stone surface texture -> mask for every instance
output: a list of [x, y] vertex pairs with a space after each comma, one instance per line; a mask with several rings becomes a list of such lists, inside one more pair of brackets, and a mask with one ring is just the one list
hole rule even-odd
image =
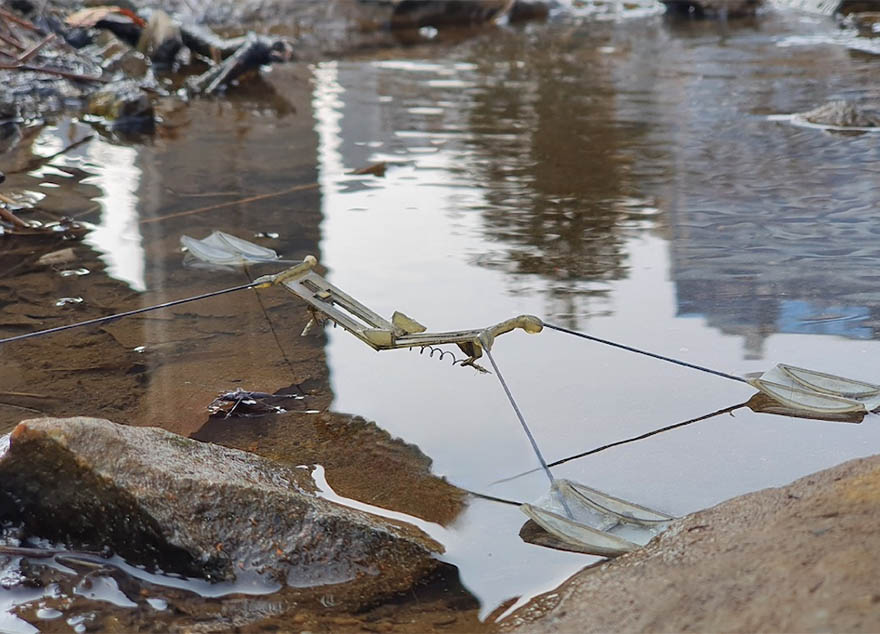
[[841, 100], [830, 102], [804, 113], [797, 115], [814, 124], [838, 127], [853, 127], [860, 128], [877, 127], [880, 123], [880, 112], [874, 104], [873, 108]]
[[350, 509], [317, 497], [307, 469], [288, 469], [246, 452], [191, 440], [159, 429], [118, 425], [102, 419], [79, 418], [25, 420], [12, 431], [8, 450], [0, 459], [0, 521], [23, 522], [27, 533], [87, 549], [110, 549], [133, 562], [159, 566], [164, 570], [221, 581], [244, 575], [300, 588], [355, 581], [365, 583], [376, 596], [405, 590], [438, 564], [431, 554], [443, 548], [414, 527]]

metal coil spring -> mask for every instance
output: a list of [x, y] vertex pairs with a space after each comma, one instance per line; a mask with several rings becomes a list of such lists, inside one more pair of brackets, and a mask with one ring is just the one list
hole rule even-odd
[[[419, 346], [419, 354], [422, 355], [427, 351], [430, 358], [436, 358], [439, 360], [443, 360], [448, 358], [452, 358], [452, 365], [462, 364], [465, 359], [457, 357], [455, 353], [451, 351], [441, 349], [437, 347], [426, 344], [427, 345]], [[410, 346], [409, 350], [413, 350], [415, 348]]]

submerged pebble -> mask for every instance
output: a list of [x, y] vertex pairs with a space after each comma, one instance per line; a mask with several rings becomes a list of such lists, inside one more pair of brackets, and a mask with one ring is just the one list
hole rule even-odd
[[62, 612], [56, 609], [52, 608], [47, 608], [43, 607], [38, 609], [36, 613], [37, 618], [44, 620], [53, 620], [58, 618], [62, 616]]
[[79, 615], [74, 617], [68, 618], [66, 622], [73, 630], [77, 634], [81, 634], [86, 631], [86, 627], [84, 622], [87, 618], [83, 615]]

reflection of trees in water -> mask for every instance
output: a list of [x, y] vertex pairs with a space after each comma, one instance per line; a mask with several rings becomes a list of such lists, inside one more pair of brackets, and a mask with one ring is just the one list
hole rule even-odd
[[[489, 204], [482, 214], [488, 237], [504, 246], [501, 251], [480, 259], [480, 264], [499, 266], [516, 273], [535, 274], [557, 281], [602, 281], [622, 278], [626, 270], [624, 246], [626, 221], [623, 210], [633, 191], [626, 175], [630, 161], [625, 149], [632, 142], [633, 130], [615, 123], [615, 92], [595, 41], [587, 45], [568, 36], [530, 44], [522, 38], [494, 38], [476, 49], [477, 62], [484, 84], [474, 96], [470, 120], [474, 158], [471, 168], [479, 174]], [[558, 284], [560, 294], [577, 292], [573, 285]]]

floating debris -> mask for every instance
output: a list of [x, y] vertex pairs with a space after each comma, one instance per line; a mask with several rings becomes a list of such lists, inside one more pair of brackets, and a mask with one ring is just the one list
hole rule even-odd
[[59, 271], [59, 275], [62, 277], [75, 277], [84, 276], [90, 274], [90, 270], [86, 268], [82, 267], [81, 268], [71, 269], [67, 269]]
[[187, 82], [187, 88], [191, 93], [209, 95], [214, 94], [232, 85], [234, 81], [246, 73], [258, 69], [262, 66], [271, 64], [291, 61], [294, 57], [292, 44], [283, 39], [277, 40], [267, 37], [249, 33], [236, 51], [222, 62], [211, 68], [203, 74], [193, 78]]
[[211, 416], [220, 416], [227, 418], [232, 416], [249, 417], [257, 417], [272, 413], [284, 413], [288, 410], [267, 401], [285, 399], [303, 400], [304, 396], [297, 394], [272, 394], [264, 392], [250, 391], [239, 388], [235, 390], [221, 393], [211, 402], [207, 408]]
[[57, 299], [54, 305], [58, 307], [70, 305], [75, 305], [83, 303], [83, 298], [79, 297], [64, 297]]
[[208, 236], [200, 240], [185, 235], [180, 237], [180, 243], [187, 253], [184, 263], [188, 265], [206, 265], [216, 267], [236, 267], [255, 262], [270, 262], [279, 260], [278, 254], [272, 249], [258, 245], [221, 231], [214, 231]]

